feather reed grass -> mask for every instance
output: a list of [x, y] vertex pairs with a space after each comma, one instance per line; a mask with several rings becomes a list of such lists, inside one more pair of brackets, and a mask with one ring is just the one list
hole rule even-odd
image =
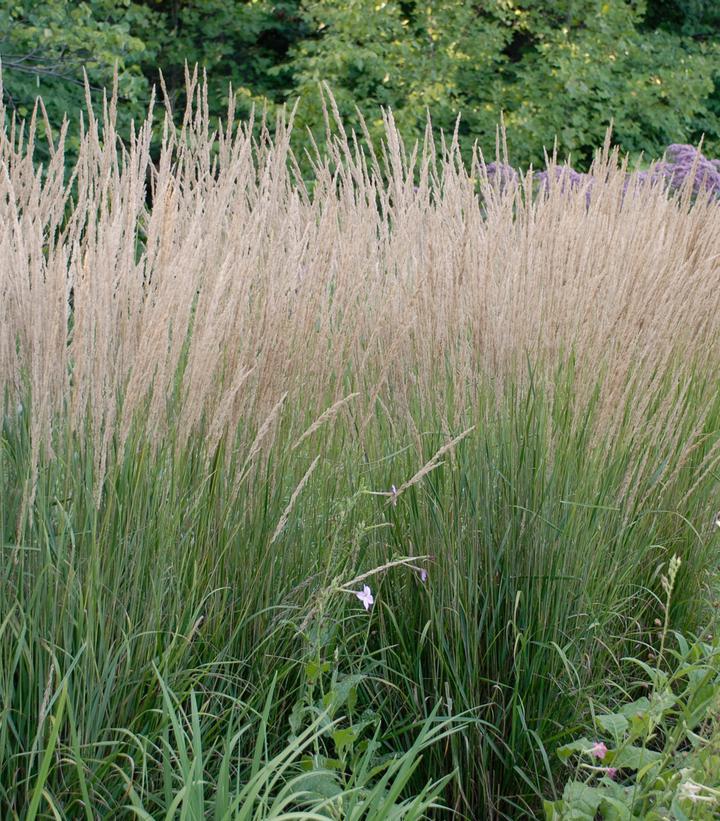
[[[50, 163], [40, 169], [32, 159], [43, 108], [24, 124], [0, 109], [0, 542], [0, 804], [4, 818], [21, 818], [28, 803], [63, 817], [183, 811], [206, 813], [212, 795], [217, 817], [269, 817], [292, 811], [327, 812], [328, 798], [311, 801], [298, 780], [310, 754], [328, 765], [339, 754], [314, 720], [293, 736], [286, 727], [308, 695], [310, 662], [334, 677], [361, 675], [356, 700], [377, 721], [373, 745], [394, 757], [398, 788], [363, 780], [374, 764], [366, 757], [322, 773], [369, 818], [390, 817], [390, 797], [418, 796], [393, 818], [443, 814], [441, 803], [465, 818], [532, 816], [555, 778], [546, 750], [578, 719], [588, 696], [628, 673], [621, 659], [642, 643], [657, 611], [661, 566], [673, 552], [682, 558], [672, 623], [696, 626], [716, 551], [717, 465], [720, 455], [720, 207], [646, 184], [625, 189], [624, 163], [606, 145], [596, 156], [592, 197], [554, 187], [533, 197], [529, 177], [502, 192], [488, 183], [479, 151], [464, 165], [452, 136], [405, 147], [387, 111], [385, 143], [377, 152], [343, 129], [329, 105], [327, 154], [312, 156], [313, 180], [303, 181], [291, 149], [292, 112], [268, 121], [210, 123], [204, 82], [188, 75], [188, 106], [178, 128], [167, 111], [156, 124], [154, 107], [124, 142], [115, 129], [116, 98], [107, 100], [100, 118], [88, 109], [74, 168], [65, 166], [66, 125], [53, 137]], [[317, 598], [331, 581], [339, 588], [372, 575], [375, 603], [369, 615], [349, 597]], [[433, 555], [427, 584], [403, 557]], [[438, 717], [465, 722], [457, 732], [433, 732]], [[327, 726], [353, 717], [347, 702]]]

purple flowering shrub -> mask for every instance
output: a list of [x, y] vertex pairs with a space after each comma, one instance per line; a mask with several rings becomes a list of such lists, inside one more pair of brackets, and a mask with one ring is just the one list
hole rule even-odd
[[534, 179], [538, 186], [540, 191], [546, 191], [551, 187], [553, 180], [560, 188], [563, 192], [580, 189], [587, 184], [591, 187], [595, 179], [589, 174], [578, 172], [572, 168], [567, 166], [556, 166], [551, 169], [535, 173]]
[[556, 166], [551, 169], [535, 173], [534, 179], [541, 194], [549, 191], [553, 183], [557, 185], [563, 193], [576, 190], [585, 189], [586, 206], [589, 206], [594, 179], [591, 174], [578, 172], [570, 167], [566, 166]]
[[[676, 192], [682, 189], [688, 179], [692, 180], [692, 196], [696, 197], [706, 195], [720, 200], [720, 160], [706, 158], [695, 146], [684, 144], [672, 144], [666, 150], [664, 159], [656, 163], [649, 170], [628, 172], [624, 190], [634, 184], [660, 184], [670, 192]], [[595, 179], [592, 174], [579, 172], [569, 166], [554, 166], [548, 169], [534, 173], [533, 180], [539, 194], [546, 193], [557, 185], [563, 193], [585, 189], [588, 206]], [[519, 172], [507, 163], [493, 162], [484, 166], [488, 181], [494, 187], [502, 191], [517, 185], [521, 178]]]
[[665, 175], [670, 189], [676, 189], [681, 187], [694, 171], [692, 182], [693, 195], [699, 195], [705, 190], [716, 197], [720, 198], [720, 160], [709, 160], [691, 145], [673, 144], [666, 149]]
[[520, 175], [513, 167], [508, 164], [499, 162], [491, 162], [484, 167], [490, 184], [502, 190], [517, 184], [520, 179]]

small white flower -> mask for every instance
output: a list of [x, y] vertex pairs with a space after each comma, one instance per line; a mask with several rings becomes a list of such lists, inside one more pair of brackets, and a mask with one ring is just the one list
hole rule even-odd
[[694, 803], [702, 802], [705, 803], [715, 803], [717, 800], [716, 791], [696, 782], [689, 778], [685, 778], [681, 783], [677, 791], [677, 798], [680, 800], [686, 799]]

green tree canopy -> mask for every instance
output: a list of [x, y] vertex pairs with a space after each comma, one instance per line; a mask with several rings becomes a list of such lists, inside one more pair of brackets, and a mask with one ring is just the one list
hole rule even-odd
[[[113, 73], [117, 66], [121, 124], [128, 123], [132, 116], [141, 116], [149, 98], [149, 80], [142, 68], [153, 59], [155, 46], [151, 35], [160, 20], [145, 4], [122, 0], [89, 0], [79, 3], [70, 3], [65, 0], [47, 0], [42, 3], [20, 1], [0, 3], [0, 59], [2, 63], [3, 101], [10, 112], [24, 119], [31, 114], [37, 97], [42, 97], [51, 123], [58, 127], [66, 114], [74, 119], [85, 106], [85, 88], [83, 69], [87, 72], [92, 91], [97, 95], [101, 89], [112, 85]], [[69, 136], [70, 144], [75, 136], [71, 130]]]
[[321, 140], [324, 133], [319, 83], [327, 81], [348, 124], [357, 126], [356, 105], [375, 135], [381, 130], [380, 106], [390, 106], [405, 138], [421, 138], [428, 109], [436, 126], [452, 132], [461, 112], [459, 138], [466, 151], [477, 140], [486, 154], [494, 151], [496, 125], [504, 112], [513, 164], [537, 166], [557, 136], [561, 157], [570, 152], [579, 166], [586, 165], [612, 119], [615, 139], [624, 150], [657, 157], [670, 142], [697, 142], [703, 134], [707, 153], [720, 153], [720, 9], [715, 0], [557, 0], [552, 4], [539, 0], [432, 0], [349, 0], [345, 3], [322, 0], [90, 0], [84, 2], [11, 0], [0, 8], [0, 57], [3, 63], [3, 99], [8, 108], [25, 117], [42, 94], [52, 122], [59, 123], [65, 111], [74, 117], [84, 104], [83, 66], [95, 90], [109, 84], [117, 63], [123, 122], [142, 113], [161, 67], [173, 102], [182, 104], [185, 61], [207, 69], [212, 111], [221, 116], [226, 109], [228, 84], [232, 84], [240, 113], [259, 103], [273, 108], [301, 97], [296, 138], [301, 145], [305, 126]]

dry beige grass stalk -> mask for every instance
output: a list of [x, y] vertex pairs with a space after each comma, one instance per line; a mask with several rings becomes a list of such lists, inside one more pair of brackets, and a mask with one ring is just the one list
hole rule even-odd
[[359, 395], [356, 391], [341, 399], [336, 402], [316, 419], [310, 426], [297, 440], [292, 446], [291, 450], [295, 450], [308, 438], [325, 424], [335, 418], [342, 408]]
[[282, 532], [292, 511], [296, 501], [320, 460], [319, 454], [315, 458], [293, 492], [288, 504], [279, 520], [269, 544], [273, 544]]
[[[290, 433], [298, 444], [339, 411], [353, 394], [352, 414], [363, 433], [379, 407], [419, 443], [418, 431], [407, 426], [416, 408], [441, 404], [444, 391], [452, 388], [456, 411], [444, 424], [458, 429], [474, 417], [478, 383], [491, 379], [500, 391], [507, 377], [524, 372], [529, 356], [543, 378], [574, 350], [580, 404], [603, 372], [603, 429], [629, 424], [621, 418], [630, 395], [649, 399], [660, 375], [672, 367], [716, 370], [720, 359], [720, 207], [708, 203], [685, 208], [659, 190], [643, 187], [622, 199], [623, 171], [607, 150], [594, 170], [607, 181], [596, 185], [588, 209], [583, 196], [555, 191], [531, 202], [518, 190], [479, 197], [480, 157], [463, 166], [454, 148], [437, 148], [428, 137], [418, 152], [405, 151], [390, 115], [386, 116], [387, 144], [380, 156], [358, 156], [346, 135], [330, 143], [330, 156], [318, 164], [312, 191], [298, 179], [289, 147], [292, 117], [279, 119], [272, 139], [266, 127], [255, 142], [252, 123], [227, 124], [215, 135], [206, 114], [206, 90], [196, 76], [189, 78], [191, 106], [179, 131], [164, 117], [160, 159], [151, 163], [151, 122], [141, 125], [121, 153], [109, 103], [101, 121], [88, 115], [72, 180], [64, 177], [64, 132], [54, 140], [52, 158], [39, 176], [32, 155], [37, 118], [22, 127], [3, 110], [0, 138], [0, 380], [8, 409], [31, 395], [31, 433], [36, 456], [51, 449], [53, 424], [64, 417], [79, 432], [89, 423], [100, 480], [114, 435], [122, 444], [139, 413], [150, 441], [161, 441], [172, 423], [177, 426], [180, 445], [201, 428], [215, 442], [242, 423], [241, 475], [270, 440], [282, 405], [301, 428]], [[660, 438], [677, 419], [679, 403], [656, 416]], [[631, 424], [645, 425], [647, 408], [640, 401]], [[152, 202], [146, 199], [146, 178], [152, 179]], [[168, 397], [176, 390], [180, 399], [168, 410]]]
[[389, 494], [391, 498], [389, 501], [395, 503], [399, 495], [414, 485], [418, 483], [429, 473], [438, 467], [442, 464], [441, 458], [447, 453], [452, 453], [453, 449], [475, 429], [474, 425], [462, 433], [448, 442], [439, 449], [424, 466], [421, 467], [413, 476], [394, 491]]

